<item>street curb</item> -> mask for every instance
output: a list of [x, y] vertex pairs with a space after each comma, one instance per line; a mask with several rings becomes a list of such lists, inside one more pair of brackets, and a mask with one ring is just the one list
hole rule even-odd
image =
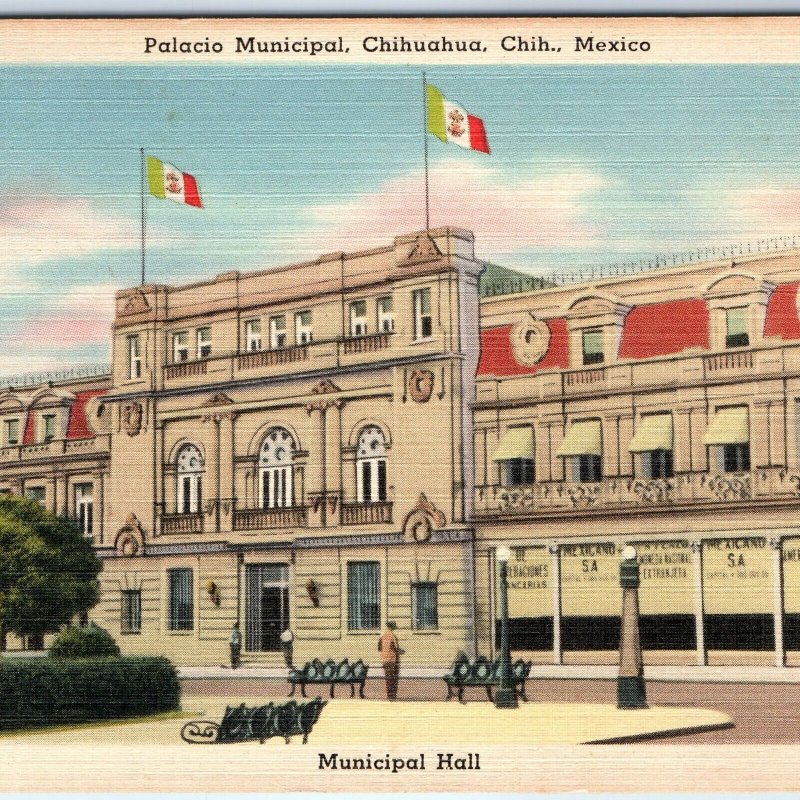
[[587, 741], [582, 744], [586, 745], [623, 744], [659, 739], [670, 738], [681, 736], [735, 728], [735, 724], [731, 719], [727, 722], [702, 725], [681, 728], [677, 728], [649, 733], [634, 734], [612, 738]]

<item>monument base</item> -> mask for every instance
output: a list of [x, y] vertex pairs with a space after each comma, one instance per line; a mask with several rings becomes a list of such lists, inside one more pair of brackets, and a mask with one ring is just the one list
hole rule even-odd
[[639, 709], [648, 708], [646, 700], [645, 684], [643, 676], [619, 676], [617, 680], [617, 692], [618, 700], [617, 707], [621, 709]]

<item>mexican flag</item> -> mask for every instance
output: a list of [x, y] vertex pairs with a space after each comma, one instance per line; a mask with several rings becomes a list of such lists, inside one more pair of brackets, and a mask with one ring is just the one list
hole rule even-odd
[[151, 194], [161, 199], [169, 199], [175, 202], [203, 208], [195, 178], [190, 174], [182, 172], [172, 165], [147, 155], [146, 162], [146, 167], [149, 190]]
[[471, 115], [463, 108], [447, 100], [438, 89], [430, 84], [426, 84], [427, 106], [427, 132], [439, 138], [442, 142], [456, 144], [464, 148], [476, 150], [489, 155], [490, 151], [482, 119]]

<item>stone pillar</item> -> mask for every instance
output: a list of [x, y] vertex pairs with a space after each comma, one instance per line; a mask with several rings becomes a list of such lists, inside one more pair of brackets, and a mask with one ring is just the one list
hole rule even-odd
[[100, 471], [92, 475], [93, 481], [93, 509], [96, 543], [104, 544], [104, 518], [105, 514], [104, 503], [104, 473]]
[[602, 430], [602, 438], [603, 464], [602, 472], [603, 476], [616, 477], [620, 475], [620, 444], [617, 426], [618, 417], [615, 415], [604, 417], [601, 422]]
[[56, 473], [54, 485], [54, 505], [55, 513], [64, 516], [70, 515], [68, 492], [68, 483], [66, 473], [60, 472]]
[[698, 666], [705, 666], [707, 662], [707, 655], [704, 638], [704, 616], [703, 593], [702, 562], [702, 541], [691, 541], [692, 557], [693, 583], [693, 592], [696, 642], [696, 658]]
[[[337, 525], [340, 518], [339, 504], [341, 487], [341, 454], [340, 411], [344, 402], [338, 395], [341, 390], [329, 380], [321, 380], [310, 393], [316, 397], [305, 405], [308, 415], [318, 414], [319, 424], [311, 426], [319, 431], [318, 448], [308, 452], [319, 454], [320, 461], [315, 469], [313, 462], [309, 463], [308, 472], [308, 493], [310, 504], [308, 519], [308, 527], [325, 527], [331, 524]], [[336, 440], [332, 449], [329, 453], [328, 417], [332, 420], [331, 424], [332, 436]], [[330, 499], [328, 478], [335, 475], [335, 482], [330, 488]], [[335, 464], [329, 464], [330, 458], [334, 455], [338, 456]]]
[[559, 665], [563, 663], [563, 655], [561, 639], [561, 580], [560, 557], [560, 547], [558, 543], [552, 543], [548, 548], [551, 559], [553, 622], [553, 663]]
[[234, 491], [234, 413], [220, 414], [218, 447], [219, 459], [218, 463], [219, 497], [218, 530], [227, 531], [233, 530]]
[[619, 461], [618, 474], [620, 476], [627, 477], [632, 475], [632, 460], [630, 451], [628, 449], [634, 434], [634, 419], [632, 414], [624, 414], [619, 417], [618, 454]]
[[203, 421], [210, 421], [213, 427], [212, 438], [213, 443], [210, 452], [206, 453], [203, 494], [203, 501], [201, 511], [206, 514], [206, 518], [208, 522], [207, 531], [220, 532], [219, 500], [220, 494], [220, 451], [221, 447], [220, 420], [218, 416], [214, 415]]
[[770, 403], [769, 412], [770, 466], [785, 466], [787, 462], [786, 429], [786, 422], [785, 417], [786, 405], [783, 399]]
[[341, 514], [339, 505], [342, 499], [342, 453], [341, 404], [333, 404], [324, 413], [326, 455], [325, 460], [326, 525], [330, 526], [338, 526]]
[[772, 551], [773, 581], [773, 597], [774, 601], [773, 608], [775, 644], [775, 666], [780, 667], [785, 667], [785, 649], [783, 631], [783, 586], [782, 563], [782, 540], [778, 537], [768, 540]]
[[[703, 440], [708, 423], [708, 419], [703, 408], [695, 407], [690, 410], [691, 464], [691, 470], [694, 472], [704, 472], [709, 469], [708, 456], [708, 449]], [[715, 469], [716, 465], [712, 465], [712, 470]], [[713, 415], [713, 411], [708, 412]]]
[[751, 464], [753, 468], [770, 465], [770, 440], [768, 427], [769, 423], [769, 402], [753, 402], [750, 418], [750, 436]]
[[673, 452], [674, 462], [674, 469], [676, 473], [690, 472], [693, 468], [692, 459], [692, 450], [690, 446], [690, 413], [688, 409], [677, 409], [674, 414], [673, 418], [674, 422], [674, 431], [673, 440], [675, 444]]

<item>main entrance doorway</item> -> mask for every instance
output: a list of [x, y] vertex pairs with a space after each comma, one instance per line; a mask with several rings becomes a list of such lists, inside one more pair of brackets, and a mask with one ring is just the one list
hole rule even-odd
[[280, 636], [289, 626], [289, 599], [288, 564], [251, 564], [246, 566], [246, 615], [245, 648], [249, 651], [275, 652], [280, 650]]

